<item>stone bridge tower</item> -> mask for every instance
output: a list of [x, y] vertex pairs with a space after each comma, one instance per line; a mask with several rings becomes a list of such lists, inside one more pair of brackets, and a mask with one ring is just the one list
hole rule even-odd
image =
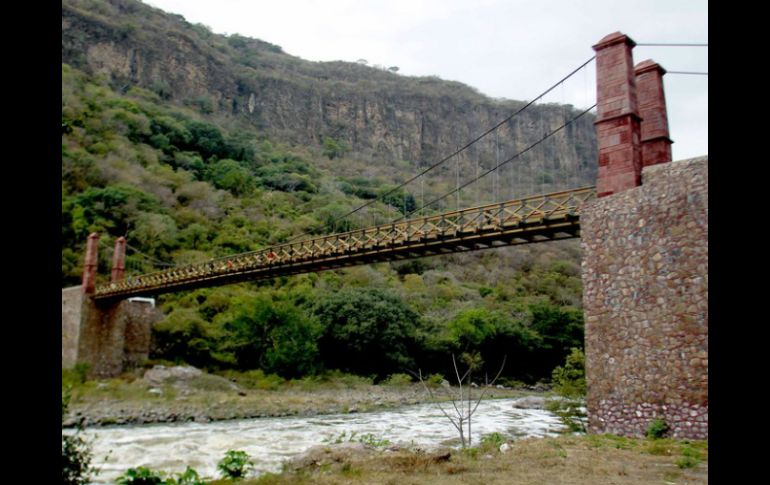
[[632, 50], [635, 42], [623, 34], [613, 33], [594, 46], [597, 56], [597, 131], [599, 147], [598, 198], [584, 206], [581, 213], [582, 276], [584, 293], [589, 432], [642, 436], [653, 419], [665, 419], [674, 437], [701, 439], [708, 438], [708, 157], [672, 162], [662, 78], [666, 70], [650, 60], [633, 66]]
[[[98, 235], [94, 233], [88, 237], [82, 285], [62, 290], [62, 368], [69, 368], [79, 363], [88, 364], [89, 377], [110, 377], [118, 375], [128, 368], [141, 364], [149, 356], [151, 325], [162, 317], [162, 313], [152, 305], [145, 302], [125, 300], [102, 303], [97, 303], [93, 297], [96, 282], [97, 270]], [[126, 240], [122, 237], [116, 240], [112, 266], [111, 281], [119, 281], [124, 277]]]

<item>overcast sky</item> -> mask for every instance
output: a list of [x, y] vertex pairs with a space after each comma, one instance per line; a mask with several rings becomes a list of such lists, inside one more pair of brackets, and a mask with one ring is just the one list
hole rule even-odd
[[[397, 66], [401, 75], [437, 75], [443, 79], [463, 82], [492, 97], [531, 100], [593, 55], [592, 45], [609, 33], [622, 31], [638, 43], [708, 43], [708, 0], [276, 0], [143, 0], [149, 4], [171, 13], [182, 14], [190, 23], [203, 23], [217, 33], [242, 35], [256, 38], [281, 46], [285, 52], [312, 61], [344, 60], [354, 62], [364, 58], [370, 65]], [[708, 154], [708, 76], [668, 74], [664, 76], [674, 160]], [[652, 58], [669, 71], [708, 72], [708, 47], [639, 47], [634, 48], [634, 62]], [[545, 102], [564, 102], [586, 108], [595, 102], [595, 62], [549, 96]]]

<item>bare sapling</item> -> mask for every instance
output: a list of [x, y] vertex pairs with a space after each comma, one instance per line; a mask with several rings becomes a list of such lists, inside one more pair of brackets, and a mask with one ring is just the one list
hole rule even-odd
[[473, 355], [464, 354], [463, 357], [468, 367], [467, 371], [461, 376], [453, 353], [452, 359], [459, 390], [459, 398], [450, 394], [451, 386], [442, 384], [441, 388], [451, 403], [454, 413], [448, 412], [434, 394], [430, 387], [426, 384], [420, 369], [416, 375], [431, 399], [448, 419], [460, 435], [461, 444], [463, 448], [470, 447], [472, 443], [471, 433], [472, 429], [472, 418], [488, 389], [494, 386], [501, 374], [508, 356], [504, 356], [501, 366], [493, 380], [483, 387], [479, 396], [474, 400], [472, 393], [472, 371], [482, 365], [479, 354]]

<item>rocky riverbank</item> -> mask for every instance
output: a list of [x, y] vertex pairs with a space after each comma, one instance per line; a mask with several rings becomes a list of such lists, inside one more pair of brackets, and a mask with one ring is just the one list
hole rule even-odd
[[[405, 448], [389, 448], [382, 452], [357, 443], [315, 447], [286, 463], [281, 473], [255, 479], [245, 479], [242, 485], [312, 483], [322, 485], [326, 484], [417, 483], [424, 485], [442, 485], [476, 483], [488, 485], [537, 485], [545, 483], [568, 483], [572, 485], [591, 485], [602, 484], [635, 485], [671, 484], [708, 485], [708, 441], [655, 440], [642, 438], [626, 438], [609, 435], [567, 435], [556, 437], [507, 440], [502, 444], [491, 440], [472, 450], [441, 449], [429, 451], [416, 451]], [[225, 485], [223, 481], [213, 481], [213, 485]]]
[[[419, 383], [396, 385], [373, 385], [350, 379], [340, 379], [321, 382], [288, 382], [271, 389], [250, 388], [219, 376], [205, 373], [192, 367], [169, 367], [157, 366], [132, 379], [113, 379], [104, 381], [88, 382], [74, 389], [68, 413], [64, 421], [64, 426], [96, 426], [196, 421], [201, 422], [249, 418], [365, 412], [380, 409], [429, 402], [431, 397]], [[486, 389], [485, 399], [518, 397], [544, 391], [543, 387], [517, 390], [497, 387]], [[458, 396], [458, 389], [444, 387], [433, 393], [438, 397], [445, 399]], [[476, 388], [473, 393], [478, 396], [482, 389]]]

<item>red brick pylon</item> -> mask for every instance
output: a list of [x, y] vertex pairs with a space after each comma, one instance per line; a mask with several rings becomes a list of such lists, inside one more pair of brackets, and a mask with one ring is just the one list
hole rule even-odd
[[124, 279], [125, 270], [126, 238], [121, 236], [115, 242], [113, 257], [111, 276], [111, 282], [118, 282]]
[[595, 122], [599, 151], [597, 186], [597, 197], [603, 197], [641, 185], [642, 154], [641, 150], [640, 125], [641, 119], [639, 115], [632, 52], [635, 42], [627, 36], [618, 32], [606, 36], [592, 47], [596, 52], [597, 78], [597, 121]]
[[97, 233], [91, 233], [88, 237], [87, 242], [86, 253], [83, 273], [82, 282], [83, 292], [86, 294], [93, 294], [95, 290], [96, 273], [98, 260], [97, 255], [99, 236]]
[[652, 60], [646, 60], [636, 65], [635, 70], [640, 115], [642, 119], [641, 128], [642, 162], [643, 167], [672, 161], [672, 153], [671, 146], [673, 142], [669, 137], [669, 131], [663, 81], [663, 76], [666, 72], [664, 68]]

